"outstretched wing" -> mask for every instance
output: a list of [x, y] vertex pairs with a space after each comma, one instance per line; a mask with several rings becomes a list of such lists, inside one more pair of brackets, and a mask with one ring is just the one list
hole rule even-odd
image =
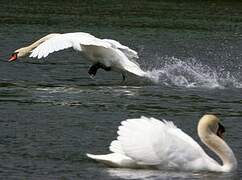
[[103, 41], [102, 40], [95, 37], [88, 33], [78, 32], [74, 33], [72, 33], [60, 34], [50, 38], [45, 41], [35, 48], [30, 55], [30, 57], [36, 57], [39, 59], [47, 56], [51, 53], [73, 47], [75, 50], [82, 51], [81, 46], [82, 45], [90, 45], [99, 46], [107, 48], [109, 48], [111, 47], [110, 43]]
[[204, 152], [202, 149], [193, 139], [178, 128], [171, 122], [165, 121], [166, 120], [161, 121], [154, 118], [149, 118], [142, 116], [141, 118], [135, 119], [129, 119], [121, 122], [121, 126], [119, 126], [118, 135], [117, 140], [113, 141], [110, 146], [110, 151], [123, 154], [135, 160], [138, 164], [147, 165], [159, 165], [161, 164], [170, 167], [177, 167], [182, 166], [187, 163], [198, 160]]

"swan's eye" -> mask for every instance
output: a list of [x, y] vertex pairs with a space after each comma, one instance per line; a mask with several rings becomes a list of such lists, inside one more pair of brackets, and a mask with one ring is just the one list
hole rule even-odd
[[216, 134], [221, 138], [223, 138], [223, 134], [225, 133], [225, 127], [220, 123], [218, 123], [218, 129]]
[[17, 56], [19, 52], [15, 52], [10, 55], [12, 56]]

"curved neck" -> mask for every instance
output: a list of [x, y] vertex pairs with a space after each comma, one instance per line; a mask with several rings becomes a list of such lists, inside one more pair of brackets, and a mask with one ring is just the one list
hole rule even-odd
[[42, 43], [51, 38], [57, 35], [60, 35], [57, 33], [53, 33], [49, 34], [43, 37], [35, 42], [29, 46], [27, 47], [31, 48], [31, 51], [33, 49]]
[[208, 130], [207, 131], [202, 133], [200, 132], [199, 134], [202, 142], [205, 144], [214, 152], [219, 156], [223, 163], [223, 164], [221, 167], [221, 171], [225, 172], [229, 172], [235, 170], [237, 167], [237, 161], [232, 150], [231, 149], [224, 140], [220, 138], [212, 132]]

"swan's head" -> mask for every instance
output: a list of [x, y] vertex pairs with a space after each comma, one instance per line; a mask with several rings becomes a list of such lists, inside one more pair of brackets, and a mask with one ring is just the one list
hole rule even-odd
[[8, 59], [9, 62], [17, 60], [17, 59], [28, 55], [29, 53], [29, 52], [26, 47], [22, 48], [21, 48], [14, 51], [14, 53], [12, 53], [12, 54], [9, 60]]
[[200, 120], [198, 126], [198, 135], [201, 137], [203, 137], [212, 133], [217, 135], [218, 136], [223, 139], [223, 134], [225, 133], [225, 129], [223, 125], [220, 122], [220, 121], [216, 115], [210, 114], [205, 114]]

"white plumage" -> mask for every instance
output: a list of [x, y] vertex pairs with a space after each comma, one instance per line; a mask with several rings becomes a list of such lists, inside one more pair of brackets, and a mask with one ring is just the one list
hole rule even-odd
[[134, 168], [147, 167], [155, 167], [161, 169], [197, 170], [225, 171], [229, 171], [234, 168], [228, 169], [224, 168], [206, 154], [199, 144], [177, 127], [170, 121], [161, 121], [154, 118], [149, 118], [142, 116], [141, 118], [133, 119], [129, 119], [121, 122], [121, 124], [118, 129], [118, 136], [116, 140], [112, 141], [109, 148], [112, 153], [105, 155], [97, 155], [87, 154], [88, 157], [112, 166], [119, 167], [130, 167]]
[[124, 77], [126, 71], [141, 77], [146, 76], [146, 72], [143, 71], [136, 60], [138, 56], [137, 52], [133, 50], [128, 47], [121, 44], [117, 41], [109, 39], [100, 39], [88, 33], [80, 32], [75, 33], [57, 34], [50, 34], [40, 39], [34, 43], [26, 47], [21, 48], [16, 50], [10, 60], [13, 61], [17, 59], [17, 57], [23, 57], [30, 53], [30, 57], [41, 59], [47, 57], [51, 53], [69, 48], [72, 48], [82, 53], [93, 65], [90, 69], [89, 74], [94, 77], [98, 69], [101, 68], [107, 71], [112, 70], [112, 71], [121, 72]]
[[111, 46], [110, 44], [102, 41], [102, 40], [95, 37], [88, 33], [79, 32], [75, 33], [57, 34], [54, 36], [53, 36], [45, 41], [43, 42], [34, 49], [33, 49], [31, 55], [30, 53], [30, 57], [36, 57], [39, 59], [47, 56], [51, 53], [69, 48], [73, 47], [72, 48], [79, 51], [82, 51], [81, 46], [87, 46], [91, 45], [98, 46], [106, 48], [110, 48]]

